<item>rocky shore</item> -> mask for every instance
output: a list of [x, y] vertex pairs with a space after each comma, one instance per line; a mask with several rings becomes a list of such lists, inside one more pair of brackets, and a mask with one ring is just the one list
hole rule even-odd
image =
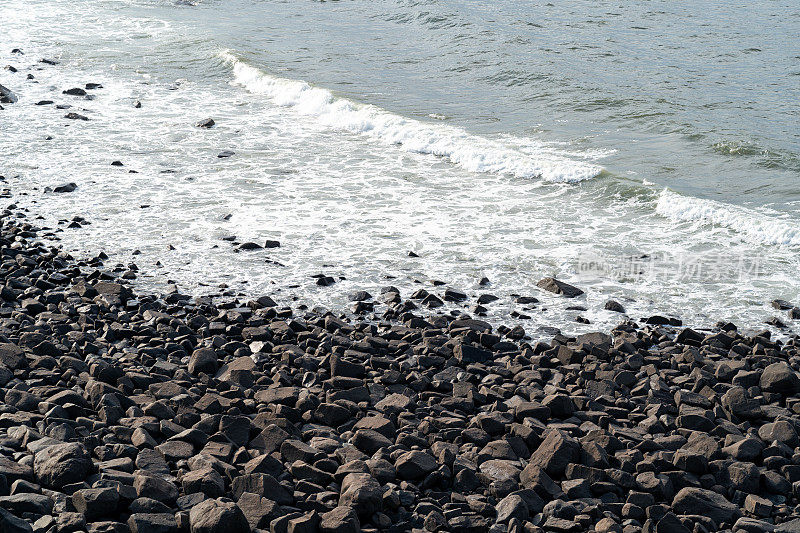
[[[738, 334], [735, 325], [720, 323], [715, 331], [701, 332], [656, 320], [623, 323], [609, 333], [532, 338], [521, 328], [496, 327], [464, 315], [424, 315], [392, 286], [377, 297], [391, 307], [383, 321], [359, 321], [340, 315], [282, 307], [267, 296], [250, 301], [221, 301], [179, 294], [140, 295], [103, 265], [103, 256], [82, 263], [39, 239], [43, 231], [12, 205], [2, 212], [0, 240], [0, 532], [178, 533], [418, 531], [437, 532], [800, 532], [800, 361], [796, 340], [774, 341], [767, 331], [750, 337]], [[369, 306], [374, 297], [363, 292], [353, 296], [359, 306]], [[554, 281], [542, 283], [567, 295], [569, 288]]]
[[[800, 359], [796, 337], [776, 341], [767, 330], [748, 337], [726, 322], [707, 332], [684, 328], [678, 319], [653, 316], [637, 322], [627, 320], [611, 331], [565, 337], [553, 326], [548, 337], [476, 319], [497, 296], [481, 294], [468, 315], [440, 311], [446, 302], [467, 302], [467, 294], [452, 289], [406, 294], [389, 285], [374, 296], [362, 290], [352, 294], [353, 308], [341, 313], [285, 307], [267, 296], [250, 300], [139, 293], [130, 284], [139, 268], [106, 267], [104, 254], [83, 262], [46, 243], [53, 230], [36, 226], [33, 216], [10, 204], [0, 221], [0, 533], [242, 533], [261, 531], [276, 533], [436, 532], [473, 533], [597, 532], [602, 533], [800, 532]], [[581, 289], [548, 277], [537, 286], [564, 299], [582, 295]], [[16, 105], [16, 93], [0, 84], [0, 104]], [[101, 85], [90, 83], [63, 93], [83, 97]], [[279, 241], [240, 244], [241, 250], [280, 247]], [[800, 309], [777, 299], [773, 305], [797, 319]], [[78, 185], [66, 182], [45, 192], [72, 193]], [[91, 118], [71, 110], [63, 118], [86, 122]], [[621, 304], [609, 300], [606, 310], [623, 313]], [[321, 274], [316, 285], [325, 286], [337, 281]], [[14, 202], [12, 191], [4, 189], [0, 198]], [[196, 126], [209, 129], [215, 122], [209, 118]], [[517, 303], [536, 303], [535, 297], [523, 296]], [[375, 316], [376, 301], [388, 310]], [[73, 218], [70, 229], [89, 222]]]

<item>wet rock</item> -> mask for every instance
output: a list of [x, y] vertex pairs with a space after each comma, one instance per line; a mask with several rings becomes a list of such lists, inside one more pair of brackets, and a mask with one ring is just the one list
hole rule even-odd
[[70, 112], [63, 116], [65, 118], [73, 120], [78, 120], [87, 121], [90, 119], [89, 118], [85, 116], [78, 113], [72, 112]]
[[202, 128], [206, 128], [207, 129], [212, 127], [215, 125], [215, 121], [210, 118], [208, 118], [201, 121], [196, 124], [196, 127]]
[[585, 294], [582, 290], [576, 287], [551, 277], [544, 278], [537, 283], [538, 287], [550, 292], [570, 298], [573, 298]]
[[88, 94], [87, 93], [84, 89], [80, 88], [71, 88], [66, 90], [62, 91], [62, 94], [74, 96], [85, 96]]
[[16, 95], [12, 91], [6, 87], [0, 84], [0, 103], [16, 103], [18, 99]]
[[74, 192], [78, 188], [77, 184], [73, 183], [70, 183], [58, 186], [53, 188], [53, 192], [58, 193], [65, 193]]

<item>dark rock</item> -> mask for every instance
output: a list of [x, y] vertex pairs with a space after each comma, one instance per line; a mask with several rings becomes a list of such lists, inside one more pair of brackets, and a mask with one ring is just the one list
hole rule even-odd
[[16, 103], [18, 100], [16, 95], [9, 89], [2, 85], [0, 85], [0, 103]]
[[564, 472], [568, 463], [577, 461], [580, 451], [580, 444], [565, 433], [556, 429], [548, 429], [544, 435], [544, 439], [541, 444], [532, 454], [529, 460], [529, 464], [542, 468], [545, 472], [551, 476], [561, 476]]
[[73, 505], [77, 511], [83, 514], [88, 521], [94, 521], [99, 518], [110, 516], [116, 512], [119, 501], [119, 492], [113, 488], [94, 488], [90, 489], [81, 489], [72, 494], [72, 501]]
[[252, 493], [244, 492], [240, 496], [237, 502], [238, 507], [242, 510], [251, 528], [267, 529], [270, 525], [270, 522], [279, 516], [282, 512], [276, 502], [265, 497], [257, 495]]
[[242, 510], [234, 503], [216, 499], [207, 499], [191, 509], [189, 515], [189, 524], [191, 533], [250, 533], [250, 526]]
[[454, 348], [453, 352], [456, 358], [461, 362], [465, 364], [472, 363], [485, 363], [491, 361], [492, 357], [492, 352], [466, 344], [458, 343]]
[[359, 533], [361, 530], [360, 523], [357, 514], [353, 508], [346, 506], [338, 506], [330, 511], [321, 515], [321, 519], [319, 525], [320, 533]]
[[33, 529], [30, 524], [30, 523], [14, 515], [8, 511], [0, 507], [0, 530], [4, 533], [33, 533]]
[[216, 353], [213, 349], [207, 348], [199, 348], [193, 352], [188, 364], [187, 370], [192, 374], [196, 375], [202, 372], [211, 375], [217, 374], [218, 366], [218, 358]]
[[196, 127], [203, 128], [210, 128], [214, 126], [215, 122], [212, 118], [208, 118], [201, 121], [196, 124]]
[[415, 450], [401, 454], [397, 459], [395, 463], [396, 472], [399, 477], [410, 480], [419, 479], [434, 471], [438, 466], [434, 457], [425, 452]]
[[784, 362], [778, 362], [767, 366], [762, 373], [759, 381], [759, 385], [763, 391], [780, 393], [786, 395], [793, 395], [800, 391], [800, 379], [791, 367]]
[[11, 343], [0, 343], [0, 363], [12, 370], [24, 368], [28, 367], [28, 362], [24, 353], [20, 347]]
[[79, 187], [74, 183], [68, 183], [68, 184], [57, 186], [53, 188], [53, 192], [58, 193], [66, 193], [73, 192]]
[[573, 298], [585, 294], [582, 290], [578, 288], [561, 281], [554, 278], [549, 277], [541, 280], [537, 283], [538, 287], [550, 292], [564, 296], [569, 298]]
[[676, 514], [697, 514], [706, 516], [712, 519], [715, 523], [719, 524], [724, 522], [729, 523], [733, 523], [741, 514], [739, 508], [728, 500], [723, 496], [710, 490], [692, 487], [685, 487], [678, 492], [675, 496], [672, 503], [672, 508]]
[[38, 451], [35, 455], [33, 466], [34, 473], [39, 483], [46, 487], [59, 490], [67, 485], [83, 481], [89, 474], [93, 467], [90, 456], [83, 445], [76, 443], [61, 443], [48, 446]]
[[135, 513], [130, 515], [127, 524], [131, 533], [178, 533], [178, 525], [174, 515], [170, 513]]
[[339, 506], [349, 507], [355, 510], [358, 515], [368, 517], [382, 509], [382, 500], [383, 492], [379, 483], [370, 474], [362, 473], [351, 473], [346, 475], [342, 483], [341, 494], [338, 502]]
[[201, 493], [208, 498], [216, 498], [225, 495], [225, 482], [217, 471], [211, 468], [204, 468], [206, 469], [194, 470], [187, 473], [180, 479], [184, 494]]
[[506, 523], [515, 518], [519, 520], [524, 521], [528, 519], [529, 511], [527, 505], [521, 496], [513, 494], [502, 499], [496, 506], [497, 516], [497, 522], [502, 523]]
[[85, 90], [81, 88], [72, 88], [62, 91], [62, 94], [76, 96], [86, 96], [87, 94]]

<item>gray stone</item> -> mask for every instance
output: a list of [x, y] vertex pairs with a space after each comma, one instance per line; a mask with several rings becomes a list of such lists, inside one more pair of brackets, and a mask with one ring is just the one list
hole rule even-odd
[[723, 496], [710, 490], [692, 487], [685, 487], [678, 492], [673, 499], [672, 506], [673, 510], [678, 514], [694, 514], [707, 516], [713, 520], [718, 524], [725, 522], [731, 524], [741, 515], [739, 508], [734, 504], [729, 501]]
[[48, 446], [35, 454], [33, 469], [37, 480], [46, 487], [58, 490], [69, 484], [77, 483], [86, 479], [93, 467], [90, 456], [82, 444], [74, 443], [65, 443]]
[[250, 526], [243, 512], [235, 503], [214, 499], [208, 499], [191, 508], [189, 516], [190, 533], [250, 533]]

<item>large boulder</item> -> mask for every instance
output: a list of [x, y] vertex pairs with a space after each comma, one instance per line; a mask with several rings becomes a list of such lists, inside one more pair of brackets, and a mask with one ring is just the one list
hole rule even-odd
[[18, 99], [16, 95], [11, 90], [4, 86], [0, 84], [0, 103], [16, 103]]
[[370, 474], [364, 473], [351, 473], [346, 475], [342, 483], [339, 505], [353, 508], [359, 515], [368, 517], [381, 510], [383, 491], [380, 484]]
[[76, 510], [84, 515], [87, 520], [93, 521], [101, 517], [110, 516], [117, 511], [119, 500], [119, 492], [115, 488], [107, 487], [81, 489], [72, 494], [72, 503]]
[[724, 522], [732, 525], [735, 520], [741, 516], [739, 508], [720, 494], [710, 490], [692, 487], [685, 487], [678, 492], [673, 499], [672, 508], [675, 513], [680, 514], [702, 515], [711, 518], [718, 525]]
[[250, 526], [242, 510], [233, 502], [214, 499], [207, 499], [191, 508], [189, 515], [189, 524], [191, 533], [250, 533]]
[[576, 287], [551, 277], [548, 277], [541, 280], [537, 284], [538, 287], [550, 292], [570, 298], [573, 298], [584, 294], [584, 291]]
[[321, 520], [319, 526], [321, 533], [360, 533], [360, 523], [357, 514], [351, 507], [342, 506], [338, 506], [328, 512], [321, 515]]
[[0, 508], [0, 530], [4, 533], [32, 533], [33, 529], [30, 523], [12, 514], [4, 509]]
[[777, 362], [766, 367], [761, 375], [759, 382], [760, 388], [765, 391], [779, 393], [786, 395], [791, 395], [800, 392], [800, 379], [791, 367], [786, 362]]
[[9, 343], [0, 343], [0, 363], [12, 370], [27, 368], [28, 364], [27, 358], [21, 348], [15, 344]]
[[63, 443], [47, 446], [35, 454], [33, 469], [37, 480], [46, 487], [59, 490], [66, 485], [83, 481], [90, 473], [93, 467], [90, 455], [82, 444], [76, 443]]
[[216, 352], [210, 348], [199, 348], [193, 352], [188, 364], [188, 369], [189, 373], [196, 375], [200, 373], [204, 373], [210, 375], [216, 374], [218, 367], [218, 358]]
[[168, 513], [132, 513], [127, 522], [128, 527], [131, 533], [178, 533], [178, 525], [174, 514]]
[[438, 465], [435, 458], [429, 454], [422, 451], [414, 450], [401, 454], [397, 459], [395, 465], [397, 474], [400, 478], [409, 480], [420, 479], [437, 469]]
[[540, 467], [549, 475], [555, 477], [560, 477], [564, 472], [568, 464], [576, 461], [580, 454], [581, 446], [577, 441], [564, 432], [557, 429], [552, 429], [545, 430], [544, 439], [538, 448], [534, 451], [529, 460], [529, 464]]

